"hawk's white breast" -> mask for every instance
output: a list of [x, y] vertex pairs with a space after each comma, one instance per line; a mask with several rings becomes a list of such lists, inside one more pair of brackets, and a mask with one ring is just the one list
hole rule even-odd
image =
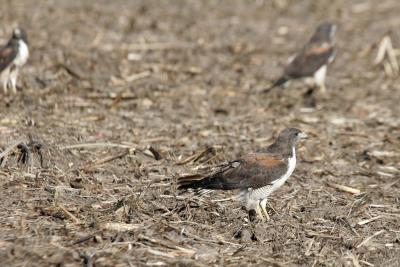
[[286, 173], [280, 178], [276, 180], [272, 183], [272, 191], [273, 191], [283, 185], [289, 177], [290, 177], [294, 170], [296, 165], [296, 154], [294, 146], [293, 149], [292, 157], [289, 158], [288, 163], [288, 169]]
[[325, 64], [317, 70], [314, 74], [314, 80], [316, 84], [320, 86], [325, 84], [325, 80], [327, 69], [327, 65]]
[[13, 62], [16, 66], [20, 67], [24, 65], [27, 61], [29, 57], [29, 52], [27, 44], [22, 40], [19, 40], [18, 46], [19, 46], [17, 55]]
[[295, 149], [293, 146], [293, 151], [292, 156], [288, 160], [288, 168], [285, 174], [281, 177], [270, 184], [260, 188], [254, 189], [245, 190], [241, 192], [240, 197], [245, 203], [247, 210], [254, 209], [258, 206], [260, 200], [266, 199], [271, 193], [283, 185], [293, 172], [295, 168], [296, 164], [296, 156]]

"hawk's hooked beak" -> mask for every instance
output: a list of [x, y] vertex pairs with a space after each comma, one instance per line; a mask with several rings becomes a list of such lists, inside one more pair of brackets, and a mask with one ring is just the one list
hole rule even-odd
[[302, 132], [301, 131], [298, 135], [299, 140], [304, 140], [309, 138], [309, 137], [306, 133]]

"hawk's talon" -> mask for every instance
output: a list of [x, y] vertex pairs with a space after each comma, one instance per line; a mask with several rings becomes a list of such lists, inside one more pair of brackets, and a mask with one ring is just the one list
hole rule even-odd
[[262, 210], [258, 204], [256, 208], [257, 216], [259, 218], [264, 222], [265, 220], [265, 218], [264, 218]]
[[270, 221], [270, 217], [267, 210], [266, 209], [267, 199], [262, 199], [264, 200], [260, 201], [259, 205], [261, 208], [262, 213], [266, 216], [265, 217], [266, 221]]

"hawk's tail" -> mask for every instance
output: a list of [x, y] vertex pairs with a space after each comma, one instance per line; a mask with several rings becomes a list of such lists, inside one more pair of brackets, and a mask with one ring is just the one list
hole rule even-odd
[[284, 76], [283, 76], [276, 81], [269, 87], [263, 90], [262, 92], [265, 93], [269, 92], [271, 90], [276, 87], [283, 85], [287, 82], [288, 82], [289, 79]]
[[204, 185], [204, 176], [197, 174], [193, 174], [195, 175], [190, 175], [182, 176], [178, 178], [178, 189], [198, 189], [203, 187]]

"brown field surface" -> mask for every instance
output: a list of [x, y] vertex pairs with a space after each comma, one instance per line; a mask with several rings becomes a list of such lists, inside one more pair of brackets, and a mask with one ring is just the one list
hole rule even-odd
[[[6, 43], [13, 27], [20, 24], [28, 33], [31, 57], [19, 76], [20, 89], [16, 95], [0, 93], [0, 151], [4, 156], [0, 164], [0, 266], [363, 266], [400, 266], [400, 85], [396, 70], [390, 74], [390, 60], [374, 66], [380, 40], [386, 32], [390, 35], [396, 57], [400, 47], [400, 2], [396, 0], [368, 1], [296, 1], [292, 0], [258, 1], [149, 1], [1, 0], [0, 42]], [[248, 222], [246, 212], [239, 203], [231, 199], [237, 192], [216, 192], [206, 197], [176, 191], [176, 178], [183, 173], [192, 173], [269, 145], [279, 131], [287, 127], [298, 127], [312, 137], [298, 148], [298, 167], [286, 184], [270, 197], [271, 220]], [[326, 20], [337, 22], [338, 55], [328, 70], [327, 94], [316, 91], [310, 96], [305, 82], [294, 81], [284, 90], [278, 88], [267, 94], [260, 92], [279, 76], [288, 58], [308, 40], [317, 25]]]

